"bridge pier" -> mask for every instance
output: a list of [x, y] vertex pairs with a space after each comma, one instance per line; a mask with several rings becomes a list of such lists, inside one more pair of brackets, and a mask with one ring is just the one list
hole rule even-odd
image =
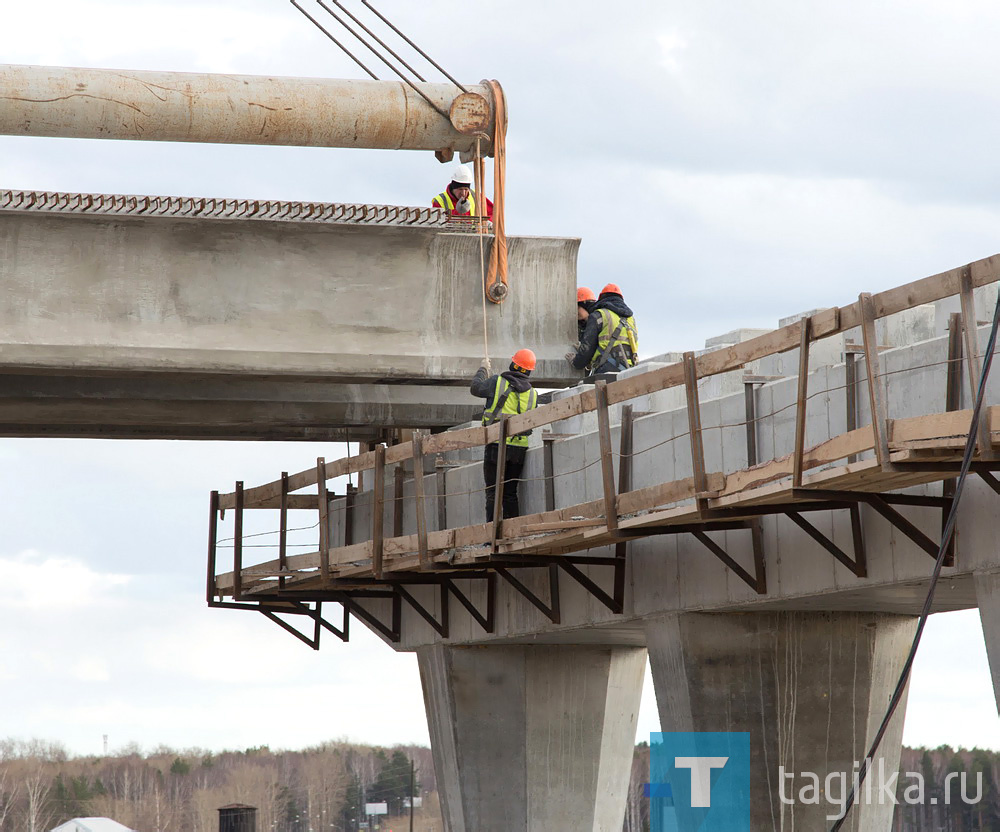
[[533, 832], [541, 829], [604, 832], [619, 832], [622, 828], [646, 658], [643, 648], [586, 645], [457, 647], [434, 645], [419, 649], [418, 656], [446, 832]]
[[1000, 573], [977, 573], [974, 578], [977, 599], [988, 658], [991, 670], [998, 711], [1000, 714]]
[[[838, 806], [827, 802], [827, 775], [845, 771], [849, 790], [855, 762], [862, 760], [881, 722], [915, 632], [916, 618], [888, 614], [778, 612], [741, 614], [673, 614], [646, 621], [647, 643], [663, 732], [749, 732], [751, 744], [752, 829], [824, 829], [830, 826], [827, 816], [838, 814]], [[878, 805], [878, 759], [874, 762], [873, 804], [856, 807], [845, 830], [890, 830], [894, 805]], [[905, 709], [905, 698], [880, 748], [887, 778], [898, 771]], [[801, 773], [812, 772], [819, 776], [818, 806], [804, 803], [798, 797], [809, 782]], [[797, 775], [784, 783], [784, 794], [796, 804], [783, 804], [779, 792], [779, 766]], [[830, 794], [836, 799], [843, 793], [835, 778]]]

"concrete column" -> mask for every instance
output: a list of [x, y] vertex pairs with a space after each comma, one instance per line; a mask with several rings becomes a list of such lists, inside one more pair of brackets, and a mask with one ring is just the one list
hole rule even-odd
[[644, 648], [569, 645], [549, 646], [454, 647], [435, 645], [420, 649], [418, 656], [446, 832], [570, 832], [619, 832], [622, 828], [646, 658]]
[[[753, 830], [829, 829], [828, 817], [839, 812], [826, 798], [827, 775], [844, 771], [849, 784], [856, 761], [862, 761], [884, 715], [915, 632], [916, 618], [872, 613], [818, 613], [778, 612], [745, 614], [679, 614], [649, 619], [645, 626], [662, 732], [749, 732], [751, 745], [750, 826]], [[874, 760], [873, 804], [854, 808], [845, 830], [890, 830], [894, 806], [877, 804], [879, 760]], [[887, 777], [898, 771], [905, 709], [905, 698], [880, 748]], [[798, 774], [812, 771], [820, 778], [819, 805], [803, 804], [798, 797], [809, 781]], [[786, 797], [797, 799], [793, 806], [780, 801], [779, 766], [797, 777], [784, 783]], [[839, 798], [839, 784], [833, 780], [830, 796]]]
[[975, 574], [975, 586], [978, 605], [997, 703], [998, 713], [1000, 713], [1000, 573]]

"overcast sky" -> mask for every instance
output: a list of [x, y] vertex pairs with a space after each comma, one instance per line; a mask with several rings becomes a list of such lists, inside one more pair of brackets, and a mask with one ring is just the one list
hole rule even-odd
[[[620, 283], [639, 316], [644, 353], [698, 348], [705, 338], [742, 326], [773, 326], [779, 317], [855, 298], [998, 252], [1000, 205], [997, 188], [1000, 138], [1000, 5], [984, 0], [776, 0], [598, 3], [591, 0], [505, 0], [501, 3], [383, 0], [379, 5], [461, 79], [498, 78], [510, 103], [508, 222], [511, 233], [581, 236], [580, 282], [598, 288], [610, 280]], [[314, 445], [0, 440], [0, 680], [5, 686], [0, 735], [62, 740], [74, 753], [97, 753], [105, 733], [113, 746], [298, 747], [340, 736], [380, 743], [428, 741], [416, 664], [355, 626], [353, 642], [313, 653], [258, 615], [205, 610], [202, 593], [207, 493], [239, 479], [258, 483], [339, 455], [339, 448]], [[4, 4], [0, 60], [11, 63], [358, 78], [358, 70], [284, 0], [51, 0]], [[448, 179], [431, 154], [0, 138], [0, 188], [294, 199], [424, 205]], [[914, 673], [906, 734], [909, 744], [1000, 745], [1000, 733], [978, 617], [973, 611], [934, 618]], [[639, 735], [658, 729], [650, 682], [646, 684]]]

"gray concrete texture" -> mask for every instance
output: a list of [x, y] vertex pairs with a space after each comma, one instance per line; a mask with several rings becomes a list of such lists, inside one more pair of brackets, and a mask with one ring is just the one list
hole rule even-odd
[[[98, 435], [141, 435], [284, 438], [333, 438], [342, 427], [370, 432], [373, 427], [443, 427], [474, 415], [476, 401], [464, 391], [483, 354], [482, 262], [478, 235], [425, 228], [163, 217], [67, 215], [5, 211], [0, 212], [0, 277], [6, 290], [0, 309], [0, 373], [22, 376], [0, 401], [0, 429], [8, 435], [92, 435], [116, 424], [121, 427]], [[562, 356], [574, 333], [577, 239], [521, 238], [510, 239], [510, 294], [502, 309], [487, 303], [486, 313], [492, 359], [503, 366], [515, 350], [528, 346], [539, 356], [538, 381], [555, 386], [575, 381]], [[355, 384], [378, 385], [362, 392]]]
[[[749, 615], [684, 614], [647, 618], [645, 628], [662, 732], [749, 732], [751, 753], [750, 820], [752, 829], [828, 829], [842, 807], [858, 762], [864, 760], [887, 709], [915, 633], [916, 618], [866, 613], [794, 613]], [[876, 786], [869, 801], [864, 792], [844, 829], [859, 832], [891, 829], [894, 804], [885, 800]], [[905, 696], [873, 761], [873, 783], [898, 771], [906, 701]], [[810, 783], [801, 773], [816, 773], [824, 783], [814, 805], [799, 798], [800, 791]], [[827, 774], [843, 772], [847, 789], [824, 791]], [[696, 828], [681, 806], [677, 810], [681, 828]], [[778, 782], [781, 769], [795, 777]]]
[[640, 648], [583, 647], [561, 648], [527, 646], [480, 648], [434, 646], [421, 649], [418, 656], [445, 825], [448, 832], [535, 832], [542, 830], [621, 832], [647, 651]]

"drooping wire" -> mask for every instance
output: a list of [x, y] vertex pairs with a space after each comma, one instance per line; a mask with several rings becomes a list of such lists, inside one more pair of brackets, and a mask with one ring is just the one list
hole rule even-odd
[[[956, 481], [951, 506], [942, 535], [928, 591], [909, 653], [890, 701], [887, 712], [860, 769], [858, 778], [852, 785], [844, 810], [832, 827], [830, 832], [839, 832], [846, 821], [857, 799], [857, 794], [869, 773], [869, 765], [877, 752], [902, 699], [911, 674], [913, 664], [932, 608], [937, 586], [951, 541], [954, 535], [958, 509], [977, 444], [979, 423], [981, 419], [986, 387], [995, 352], [1000, 321], [1000, 298], [998, 296], [987, 350], [979, 382], [968, 435], [959, 474]], [[966, 322], [967, 326], [975, 326], [975, 322]]]

